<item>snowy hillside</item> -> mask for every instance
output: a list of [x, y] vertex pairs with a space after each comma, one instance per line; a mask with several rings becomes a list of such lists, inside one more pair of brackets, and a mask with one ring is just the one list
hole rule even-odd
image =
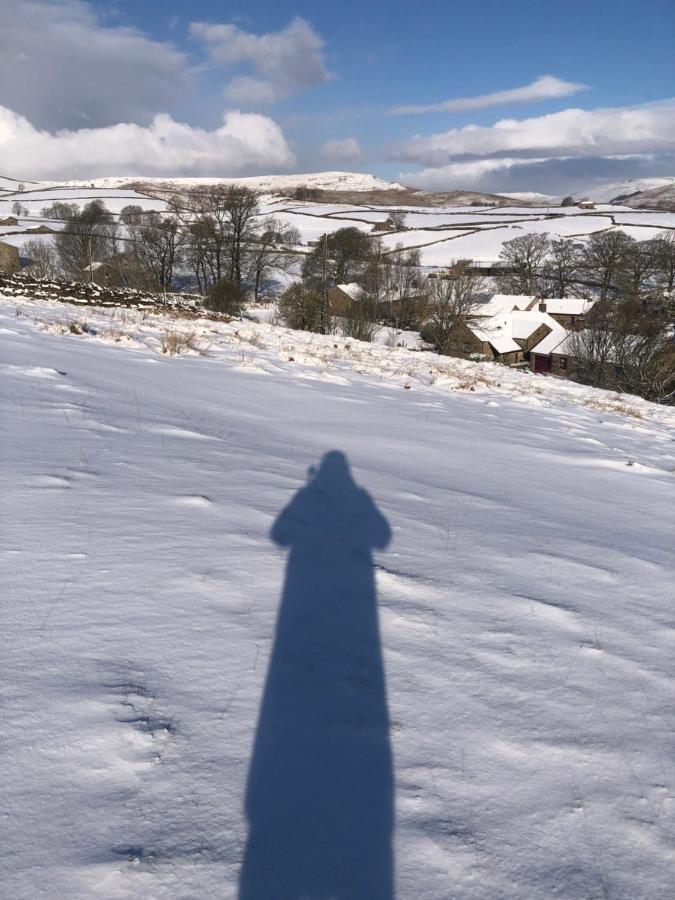
[[141, 183], [151, 186], [171, 185], [175, 187], [189, 187], [201, 184], [234, 183], [249, 187], [254, 190], [265, 192], [291, 191], [300, 186], [331, 191], [352, 191], [405, 190], [400, 184], [385, 181], [370, 174], [335, 171], [303, 174], [259, 176], [234, 178], [189, 177], [181, 178], [172, 178], [133, 176], [111, 176], [79, 181], [54, 182], [44, 183], [46, 187], [62, 187], [85, 186], [100, 188], [118, 188], [133, 183]]
[[614, 182], [585, 191], [576, 192], [575, 196], [588, 196], [597, 202], [608, 203], [619, 197], [623, 198], [636, 193], [675, 185], [675, 177], [649, 177], [647, 178], [628, 179], [622, 182]]
[[[3, 672], [3, 893], [12, 899], [353, 897], [362, 900], [461, 900], [595, 898], [666, 900], [672, 896], [674, 806], [672, 615], [675, 451], [673, 410], [540, 376], [251, 323], [173, 320], [138, 311], [86, 311], [87, 330], [74, 335], [69, 327], [85, 313], [66, 304], [0, 299], [2, 442]], [[171, 357], [160, 351], [168, 330], [194, 333], [190, 355]]]

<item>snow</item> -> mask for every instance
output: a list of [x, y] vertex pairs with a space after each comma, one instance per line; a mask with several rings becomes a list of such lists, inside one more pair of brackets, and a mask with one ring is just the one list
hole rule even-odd
[[537, 345], [532, 348], [531, 352], [535, 354], [545, 355], [549, 355], [557, 350], [568, 337], [569, 333], [565, 328], [558, 327], [545, 336]]
[[360, 300], [364, 293], [363, 289], [357, 282], [351, 282], [349, 283], [339, 284], [335, 286], [353, 300], [356, 301]]
[[[370, 234], [374, 224], [385, 220], [394, 209], [406, 212], [405, 231], [379, 235], [383, 248], [394, 249], [396, 245], [421, 248], [421, 264], [430, 268], [447, 266], [458, 259], [470, 259], [491, 264], [497, 261], [504, 242], [530, 232], [548, 232], [552, 238], [562, 237], [584, 240], [587, 235], [615, 227], [615, 222], [627, 233], [640, 240], [666, 234], [675, 227], [673, 214], [655, 211], [636, 212], [624, 207], [600, 205], [589, 215], [574, 207], [510, 207], [502, 209], [467, 207], [422, 208], [412, 207], [300, 202], [276, 197], [264, 191], [293, 190], [300, 184], [330, 189], [361, 190], [392, 189], [389, 183], [357, 173], [328, 172], [309, 176], [272, 176], [249, 179], [232, 179], [260, 191], [260, 216], [275, 215], [283, 225], [298, 227], [304, 244], [350, 225]], [[22, 217], [22, 225], [40, 224], [40, 209], [56, 201], [85, 203], [97, 197], [102, 199], [113, 213], [119, 214], [126, 205], [137, 204], [146, 209], [166, 210], [166, 202], [123, 187], [129, 178], [103, 178], [84, 183], [71, 182], [31, 185], [25, 192], [5, 193], [0, 198], [0, 219], [10, 214], [12, 205], [17, 199], [29, 209], [29, 218]], [[148, 190], [180, 190], [204, 183], [212, 183], [215, 179], [145, 179]], [[16, 232], [12, 242], [20, 247], [26, 239]]]
[[546, 312], [564, 315], [583, 315], [587, 313], [593, 305], [593, 301], [583, 298], [564, 297], [566, 298], [547, 298], [543, 301], [546, 305]]
[[488, 301], [482, 304], [478, 309], [481, 316], [492, 316], [500, 314], [504, 315], [517, 309], [521, 311], [526, 310], [534, 305], [537, 298], [533, 295], [497, 294], [493, 294]]
[[616, 182], [594, 187], [584, 192], [578, 192], [579, 195], [588, 196], [598, 202], [609, 202], [616, 197], [629, 195], [638, 192], [646, 191], [675, 184], [675, 178], [671, 177], [656, 177], [629, 179], [622, 182]]
[[[59, 324], [83, 313], [66, 305], [0, 300], [3, 445], [3, 754], [3, 890], [9, 898], [236, 897], [244, 858], [248, 871], [240, 896], [281, 897], [279, 866], [292, 896], [382, 896], [393, 871], [398, 898], [485, 900], [497, 897], [600, 897], [665, 899], [672, 896], [673, 757], [672, 668], [673, 410], [550, 378], [244, 322], [186, 322], [140, 313], [85, 312], [98, 336], [63, 334]], [[163, 356], [157, 346], [165, 328], [195, 330], [208, 355]], [[251, 824], [267, 838], [267, 859], [249, 841]], [[334, 449], [345, 454], [356, 488], [337, 459], [321, 462]], [[315, 617], [307, 601], [323, 603]]]
[[[234, 183], [261, 191], [291, 191], [298, 187], [306, 187], [324, 190], [337, 191], [404, 190], [403, 186], [394, 182], [388, 182], [370, 174], [339, 171], [313, 173], [229, 178], [197, 177], [172, 178], [137, 176], [110, 176], [88, 180], [85, 185], [97, 188], [118, 188], [132, 182], [158, 186], [171, 185], [181, 188], [204, 184]], [[86, 183], [79, 181], [66, 181], [64, 182], [45, 182], [44, 184], [53, 187], [77, 187]]]

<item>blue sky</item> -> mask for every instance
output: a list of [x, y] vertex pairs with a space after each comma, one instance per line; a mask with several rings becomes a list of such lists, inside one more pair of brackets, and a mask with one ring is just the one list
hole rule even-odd
[[32, 167], [22, 177], [77, 177], [100, 174], [233, 174], [334, 169], [365, 171], [427, 187], [562, 192], [606, 180], [675, 173], [675, 53], [675, 4], [670, 0], [509, 0], [343, 3], [339, 4], [252, 0], [246, 3], [164, 0], [91, 0], [0, 0], [0, 134], [8, 158]]

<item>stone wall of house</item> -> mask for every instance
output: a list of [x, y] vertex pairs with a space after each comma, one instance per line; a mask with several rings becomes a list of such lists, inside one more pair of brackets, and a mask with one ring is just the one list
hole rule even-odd
[[480, 340], [470, 329], [462, 325], [455, 329], [450, 339], [447, 352], [450, 355], [454, 357], [468, 359], [478, 355], [490, 360], [494, 359], [494, 354], [489, 344]]
[[13, 246], [0, 241], [0, 271], [5, 272], [17, 272], [20, 268], [20, 261], [18, 249]]
[[553, 353], [551, 356], [551, 373], [562, 377], [569, 378], [573, 373], [575, 365], [574, 357], [564, 354]]
[[516, 343], [520, 345], [524, 352], [528, 352], [533, 347], [537, 345], [546, 335], [550, 333], [552, 329], [547, 325], [542, 323], [527, 339], [515, 338]]
[[569, 330], [579, 330], [583, 327], [585, 320], [585, 315], [579, 315], [575, 316], [566, 314], [554, 313], [549, 313], [550, 316], [561, 325]]

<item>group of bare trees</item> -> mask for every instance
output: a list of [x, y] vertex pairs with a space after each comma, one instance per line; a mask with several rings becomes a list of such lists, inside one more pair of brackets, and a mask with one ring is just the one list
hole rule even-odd
[[175, 288], [177, 273], [181, 272], [181, 284], [191, 284], [208, 297], [217, 296], [221, 308], [227, 297], [237, 297], [248, 288], [257, 300], [272, 269], [288, 270], [296, 258], [291, 248], [300, 241], [297, 229], [284, 227], [275, 217], [261, 217], [256, 192], [234, 184], [204, 186], [169, 198], [165, 212], [146, 210], [137, 205], [125, 206], [118, 218], [109, 211], [102, 200], [93, 200], [80, 209], [77, 204], [58, 202], [42, 210], [43, 217], [62, 226], [54, 237], [53, 244], [33, 239], [24, 244], [24, 253], [30, 258], [36, 273], [47, 277], [63, 275], [76, 280], [96, 280], [95, 269], [105, 263], [105, 281], [114, 285], [164, 292]]
[[499, 257], [507, 273], [502, 280], [505, 289], [512, 293], [543, 296], [564, 297], [574, 294], [584, 296], [598, 296], [602, 300], [609, 298], [639, 298], [657, 290], [671, 292], [675, 286], [675, 235], [672, 231], [647, 241], [638, 241], [620, 230], [609, 229], [592, 235], [583, 243], [567, 239], [550, 240], [547, 233], [528, 233], [504, 243]]
[[583, 330], [573, 333], [570, 338], [570, 352], [574, 361], [574, 379], [584, 384], [636, 394], [650, 400], [672, 402], [675, 389], [675, 348], [669, 316], [663, 309], [646, 308], [637, 301], [612, 302], [605, 299], [593, 307]]

